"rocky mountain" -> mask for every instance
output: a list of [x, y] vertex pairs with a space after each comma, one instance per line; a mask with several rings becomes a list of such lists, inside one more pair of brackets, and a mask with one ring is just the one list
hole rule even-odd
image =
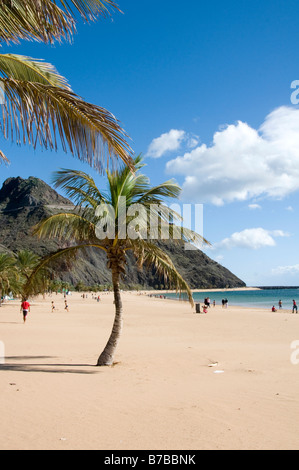
[[38, 178], [30, 177], [29, 179], [25, 180], [20, 177], [15, 178], [10, 178], [5, 181], [0, 192], [0, 210], [3, 212], [7, 212], [26, 208], [41, 207], [47, 205], [69, 205], [71, 204], [69, 200], [61, 196], [47, 184]]
[[[32, 177], [26, 180], [19, 177], [9, 179], [5, 181], [0, 192], [0, 251], [7, 250], [16, 252], [22, 249], [29, 249], [42, 256], [61, 247], [56, 240], [40, 240], [33, 236], [31, 232], [33, 226], [45, 217], [63, 210], [71, 211], [75, 209], [70, 201], [60, 195], [42, 180]], [[211, 259], [200, 250], [192, 251], [185, 251], [183, 242], [178, 245], [171, 242], [159, 242], [171, 258], [177, 268], [192, 288], [207, 288], [244, 287], [245, 283], [228, 270]], [[78, 258], [79, 259], [70, 267], [62, 262], [60, 278], [75, 285], [80, 281], [88, 285], [111, 283], [111, 274], [106, 266], [106, 259], [105, 254], [96, 250], [91, 250]], [[145, 288], [162, 286], [163, 280], [159, 279], [153, 269], [151, 272], [138, 270], [134, 261], [134, 257], [130, 255], [127, 260], [127, 271], [124, 283], [128, 285], [139, 285]]]

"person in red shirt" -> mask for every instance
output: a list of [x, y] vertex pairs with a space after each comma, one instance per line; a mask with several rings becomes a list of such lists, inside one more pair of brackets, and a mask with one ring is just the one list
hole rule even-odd
[[293, 308], [292, 313], [295, 313], [295, 309], [297, 314], [298, 313], [298, 309], [297, 304], [295, 300], [293, 300]]
[[30, 304], [26, 298], [22, 303], [21, 306], [21, 311], [23, 312], [23, 316], [24, 322], [25, 324], [27, 317], [29, 311], [30, 313]]

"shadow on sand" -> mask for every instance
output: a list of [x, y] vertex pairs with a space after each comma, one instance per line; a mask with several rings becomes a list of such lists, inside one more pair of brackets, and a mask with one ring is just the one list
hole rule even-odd
[[[56, 357], [44, 356], [11, 356], [5, 358], [5, 363], [0, 365], [0, 371], [29, 372], [59, 373], [66, 374], [82, 374], [89, 375], [98, 373], [100, 369], [93, 364], [62, 364], [49, 362], [46, 360], [54, 360]], [[40, 361], [42, 362], [35, 362]]]

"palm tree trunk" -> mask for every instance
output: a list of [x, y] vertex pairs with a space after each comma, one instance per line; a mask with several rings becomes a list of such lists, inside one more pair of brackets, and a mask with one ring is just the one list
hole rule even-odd
[[118, 344], [122, 329], [123, 320], [122, 318], [123, 310], [121, 297], [120, 292], [119, 278], [120, 280], [119, 270], [118, 265], [112, 269], [112, 280], [114, 292], [115, 316], [113, 328], [109, 339], [107, 344], [105, 348], [98, 359], [97, 366], [109, 366], [113, 365], [114, 355], [116, 349]]

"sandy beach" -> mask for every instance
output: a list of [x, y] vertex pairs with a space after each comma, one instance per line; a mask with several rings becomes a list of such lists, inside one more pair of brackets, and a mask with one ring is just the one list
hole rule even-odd
[[[299, 338], [299, 316], [285, 311], [274, 312], [235, 307], [223, 309], [219, 306], [212, 307], [206, 315], [196, 315], [187, 303], [157, 299], [131, 293], [124, 293], [124, 329], [113, 367], [97, 368], [95, 364], [110, 334], [114, 315], [113, 294], [103, 294], [99, 304], [89, 294], [86, 300], [76, 293], [68, 298], [70, 312], [65, 312], [63, 295], [35, 299], [27, 323], [23, 324], [18, 302], [11, 302], [0, 309], [0, 339], [5, 345], [5, 364], [0, 367], [1, 412], [0, 429], [0, 450], [44, 450], [152, 450], [299, 449], [299, 366], [291, 362], [291, 344]], [[51, 314], [51, 300], [55, 301], [57, 311]]]

